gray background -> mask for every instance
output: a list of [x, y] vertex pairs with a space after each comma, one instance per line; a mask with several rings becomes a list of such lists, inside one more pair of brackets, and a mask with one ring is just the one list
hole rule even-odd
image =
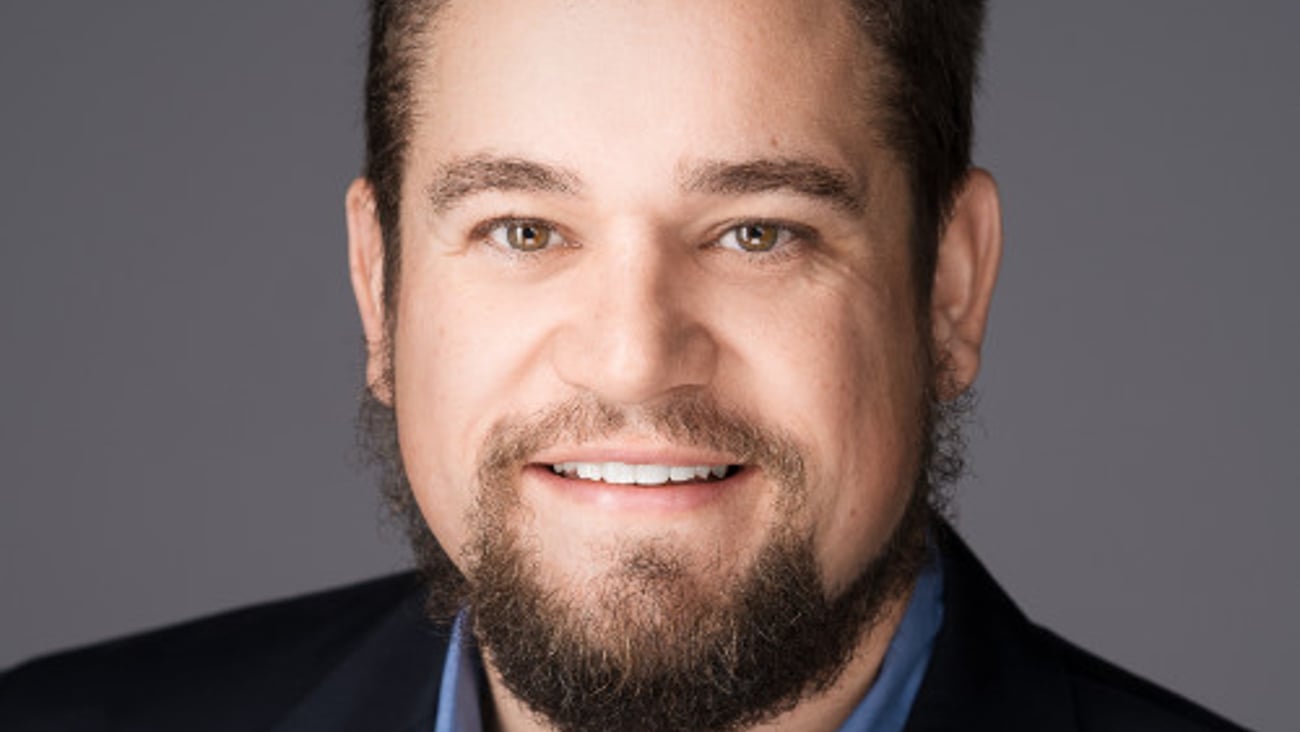
[[[0, 667], [30, 654], [402, 567], [405, 548], [380, 522], [370, 478], [354, 464], [351, 422], [360, 381], [360, 335], [346, 281], [342, 194], [361, 157], [360, 100], [364, 19], [360, 0], [223, 3], [119, 2], [4, 3], [0, 17]], [[995, 4], [979, 121], [978, 160], [998, 174], [1005, 198], [1007, 250], [972, 437], [975, 475], [959, 488], [960, 527], [1027, 612], [1080, 643], [1259, 729], [1291, 730], [1299, 663], [1300, 585], [1290, 533], [1300, 482], [1287, 467], [1299, 441], [1296, 199], [1300, 6], [1289, 1], [1035, 2]]]

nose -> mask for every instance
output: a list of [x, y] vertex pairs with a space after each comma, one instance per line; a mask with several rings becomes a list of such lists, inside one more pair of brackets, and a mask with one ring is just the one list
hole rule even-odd
[[553, 362], [560, 378], [570, 385], [614, 404], [645, 405], [677, 389], [706, 385], [715, 375], [718, 346], [703, 309], [705, 280], [694, 268], [689, 255], [660, 240], [645, 236], [602, 247], [585, 258], [579, 282], [567, 296], [572, 298], [571, 316], [554, 340]]

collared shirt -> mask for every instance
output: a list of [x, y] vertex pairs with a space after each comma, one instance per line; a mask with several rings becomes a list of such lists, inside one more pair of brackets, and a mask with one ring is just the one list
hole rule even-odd
[[[932, 558], [918, 578], [904, 615], [886, 651], [877, 678], [838, 732], [901, 732], [904, 726], [928, 665], [934, 641], [943, 620], [942, 564], [937, 552], [931, 551]], [[462, 611], [455, 620], [445, 660], [434, 732], [483, 732], [480, 708], [481, 660], [466, 627], [466, 614]]]

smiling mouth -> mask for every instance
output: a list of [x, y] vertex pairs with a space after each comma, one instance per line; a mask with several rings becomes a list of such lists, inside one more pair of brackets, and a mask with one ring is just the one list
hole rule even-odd
[[562, 462], [546, 466], [555, 474], [566, 478], [620, 485], [634, 485], [651, 486], [721, 481], [739, 472], [743, 466], [728, 464], [683, 466], [654, 464], [636, 464], [616, 462]]

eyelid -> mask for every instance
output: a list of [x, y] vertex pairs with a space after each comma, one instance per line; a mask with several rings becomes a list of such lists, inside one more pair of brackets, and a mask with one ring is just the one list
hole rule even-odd
[[[506, 252], [514, 254], [526, 254], [537, 253], [551, 249], [573, 246], [572, 240], [565, 234], [560, 226], [546, 219], [533, 216], [511, 214], [489, 218], [474, 225], [469, 234], [470, 240], [487, 244]], [[532, 251], [512, 247], [508, 244], [495, 241], [490, 235], [496, 229], [505, 226], [528, 226], [546, 229], [554, 240], [546, 246]]]
[[[809, 226], [781, 219], [751, 218], [733, 220], [725, 225], [721, 232], [712, 239], [713, 244], [725, 249], [756, 257], [768, 256], [766, 257], [778, 256], [785, 250], [797, 245], [815, 242], [819, 238], [816, 230]], [[779, 235], [785, 235], [786, 239], [775, 244], [771, 249], [764, 251], [749, 251], [738, 245], [733, 247], [720, 245], [724, 238], [735, 233], [740, 229], [747, 226], [773, 227], [779, 230]]]
[[[815, 242], [820, 237], [814, 228], [787, 220], [763, 218], [743, 218], [726, 223], [720, 233], [710, 238], [710, 245], [756, 257], [773, 257], [797, 245]], [[540, 217], [510, 214], [490, 218], [475, 224], [468, 235], [471, 240], [488, 244], [505, 252], [516, 254], [529, 254], [551, 249], [573, 247], [574, 243], [558, 224]], [[512, 226], [532, 226], [547, 229], [556, 240], [543, 248], [530, 252], [493, 240], [490, 235], [497, 227]], [[734, 247], [721, 246], [721, 240], [746, 226], [776, 227], [786, 238], [766, 251], [748, 251], [738, 245]]]

